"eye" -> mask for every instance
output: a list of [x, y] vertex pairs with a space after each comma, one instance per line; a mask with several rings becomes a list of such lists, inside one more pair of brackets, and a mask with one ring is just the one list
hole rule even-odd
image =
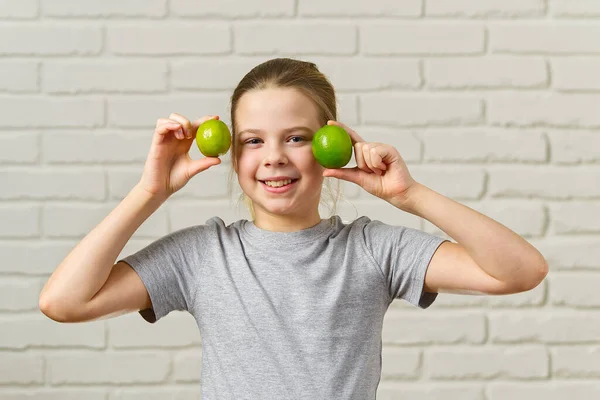
[[301, 136], [292, 136], [294, 137], [290, 138], [290, 141], [297, 143], [304, 141], [305, 141], [305, 138]]
[[260, 139], [256, 138], [251, 138], [253, 139], [249, 139], [244, 142], [246, 144], [256, 144], [260, 143]]

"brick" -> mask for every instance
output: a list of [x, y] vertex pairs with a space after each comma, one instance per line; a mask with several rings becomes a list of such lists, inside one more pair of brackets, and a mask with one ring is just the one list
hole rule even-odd
[[319, 68], [331, 81], [337, 92], [396, 89], [418, 89], [422, 83], [419, 62], [416, 60], [364, 58], [350, 59], [346, 58], [322, 59], [311, 58], [311, 61], [315, 62]]
[[174, 386], [173, 388], [167, 387], [163, 388], [161, 387], [148, 389], [140, 388], [127, 388], [114, 390], [109, 397], [109, 400], [161, 400], [165, 399], [180, 400], [197, 400], [201, 398], [201, 390], [200, 386], [195, 386], [191, 388]]
[[551, 154], [550, 158], [553, 163], [560, 164], [600, 163], [600, 154], [596, 149], [600, 148], [600, 136], [594, 131], [584, 131], [576, 130], [563, 131], [547, 132], [550, 142], [550, 150]]
[[437, 400], [441, 399], [448, 400], [486, 400], [483, 391], [483, 386], [479, 384], [456, 382], [451, 383], [425, 382], [420, 383], [404, 382], [382, 381], [379, 385], [377, 391], [377, 399], [382, 400], [412, 399], [427, 400]]
[[173, 374], [172, 374], [174, 381], [192, 383], [200, 381], [200, 377], [202, 364], [202, 349], [194, 349], [192, 350], [185, 350], [175, 353], [173, 357]]
[[375, 0], [368, 2], [349, 2], [342, 0], [336, 0], [324, 2], [317, 0], [299, 0], [298, 5], [298, 14], [304, 17], [322, 17], [326, 16], [333, 17], [359, 16], [378, 17], [417, 17], [421, 16], [422, 0], [408, 0], [400, 2], [393, 0]]
[[12, 241], [0, 241], [0, 257], [3, 261], [0, 265], [0, 273], [32, 275], [47, 275], [53, 272], [76, 244], [75, 242], [29, 241]]
[[483, 121], [483, 102], [477, 98], [447, 95], [404, 95], [383, 93], [381, 94], [365, 94], [360, 97], [361, 122], [365, 124], [402, 126], [404, 127], [419, 126], [462, 125], [473, 125]]
[[0, 187], [4, 188], [0, 195], [0, 199], [9, 200], [23, 200], [27, 199], [44, 200], [54, 199], [69, 200], [75, 199], [86, 200], [105, 200], [105, 177], [102, 171], [94, 169], [84, 170], [80, 169], [76, 171], [71, 170], [47, 169], [42, 170], [22, 169], [0, 169]]
[[508, 399], [515, 400], [543, 399], [548, 400], [562, 400], [566, 399], [575, 400], [586, 400], [600, 397], [600, 388], [596, 382], [584, 381], [563, 382], [559, 381], [545, 381], [543, 382], [506, 382], [490, 383], [487, 388], [487, 400], [504, 400]]
[[198, 119], [206, 115], [219, 115], [221, 120], [229, 125], [229, 117], [228, 106], [229, 98], [227, 94], [197, 94], [193, 95], [159, 96], [161, 97], [146, 96], [110, 97], [107, 102], [108, 112], [108, 122], [111, 127], [144, 128], [151, 130], [149, 133], [153, 132], [158, 118], [168, 118], [170, 114], [174, 112], [185, 116], [191, 121]]
[[465, 54], [482, 54], [484, 50], [484, 26], [468, 24], [435, 24], [419, 22], [397, 24], [399, 23], [378, 22], [362, 24], [360, 28], [360, 49], [362, 53], [369, 55], [427, 55], [436, 54], [440, 55]]
[[0, 19], [32, 19], [37, 17], [39, 13], [38, 8], [38, 2], [35, 0], [0, 0]]
[[42, 384], [44, 381], [44, 361], [42, 356], [26, 353], [23, 354], [2, 352], [0, 358], [0, 384], [12, 384], [29, 385]]
[[428, 88], [440, 89], [500, 88], [534, 88], [547, 87], [549, 76], [545, 61], [540, 58], [523, 58], [494, 56], [482, 58], [429, 59], [425, 63], [425, 80]]
[[109, 336], [109, 341], [112, 348], [129, 348], [152, 347], [160, 348], [173, 347], [182, 347], [200, 344], [200, 338], [195, 320], [192, 316], [187, 313], [181, 312], [173, 312], [166, 317], [155, 324], [150, 324], [143, 319], [138, 313], [134, 313], [107, 321]]
[[251, 219], [242, 202], [237, 209], [235, 206], [235, 199], [232, 204], [227, 200], [216, 200], [206, 201], [173, 199], [166, 202], [172, 231], [176, 231], [194, 225], [203, 225], [208, 220], [213, 217], [218, 216], [228, 225], [240, 219]]
[[32, 164], [38, 162], [40, 158], [40, 152], [39, 137], [37, 133], [23, 132], [0, 135], [0, 165], [5, 164]]
[[551, 216], [551, 222], [554, 233], [559, 234], [594, 233], [600, 233], [600, 221], [595, 218], [589, 218], [594, 215], [600, 215], [600, 203], [578, 202], [567, 202], [563, 203], [550, 204]]
[[[577, 167], [565, 168], [551, 166], [537, 167], [521, 167], [495, 167], [489, 170], [489, 196], [496, 197], [537, 198], [562, 200], [596, 198], [600, 196], [600, 186], [596, 183], [600, 181], [600, 168], [581, 168]], [[577, 179], [573, 179], [576, 175]]]
[[225, 54], [231, 52], [231, 36], [229, 27], [225, 24], [204, 22], [200, 24], [196, 22], [171, 21], [151, 23], [132, 23], [112, 24], [107, 27], [108, 50], [112, 53], [120, 55], [196, 55]]
[[83, 324], [60, 324], [46, 317], [39, 312], [36, 316], [23, 315], [11, 318], [5, 317], [1, 319], [3, 329], [0, 333], [0, 346], [5, 348], [18, 349], [24, 349], [32, 347], [57, 348], [77, 348], [100, 349], [105, 348], [105, 330], [103, 321], [96, 321]]
[[552, 0], [549, 2], [550, 10], [550, 15], [558, 17], [596, 17], [600, 16], [600, 4], [595, 0], [579, 0], [575, 1], [569, 0]]
[[38, 237], [40, 234], [40, 211], [39, 207], [28, 205], [0, 205], [0, 221], [3, 221], [0, 225], [0, 238], [27, 238]]
[[84, 164], [105, 163], [125, 163], [129, 164], [134, 163], [141, 165], [145, 163], [152, 140], [153, 131], [149, 130], [141, 132], [133, 131], [102, 131], [101, 133], [91, 132], [45, 132], [42, 137], [42, 149], [46, 163], [51, 164], [61, 164], [80, 163]]
[[598, 95], [584, 94], [560, 94], [548, 92], [537, 94], [496, 94], [488, 97], [488, 119], [491, 124], [507, 126], [538, 126], [571, 127], [595, 127], [600, 126], [600, 109], [596, 104], [600, 99]]
[[597, 289], [600, 282], [600, 274], [587, 272], [571, 272], [557, 273], [555, 272], [549, 275], [550, 283], [550, 298], [553, 305], [586, 308], [594, 308], [600, 306], [600, 294]]
[[[264, 58], [225, 58], [221, 57], [217, 58], [212, 58], [204, 57], [200, 60], [189, 59], [183, 60], [173, 60], [171, 63], [171, 84], [174, 89], [189, 90], [233, 90], [244, 76], [254, 67], [267, 60]], [[192, 3], [186, 2], [186, 4], [201, 4], [199, 3]]]
[[586, 269], [600, 269], [600, 240], [597, 236], [561, 237], [551, 236], [534, 242], [535, 246], [544, 256], [548, 262], [551, 269], [563, 270]]
[[[419, 163], [421, 160], [422, 147], [421, 142], [416, 135], [412, 131], [394, 128], [381, 127], [364, 125], [359, 127], [351, 127], [365, 140], [369, 142], [379, 142], [387, 144], [396, 148], [405, 162], [409, 164], [412, 163]], [[355, 162], [354, 158], [352, 161]]]
[[381, 375], [382, 379], [417, 379], [420, 373], [421, 357], [421, 351], [417, 349], [409, 349], [393, 347], [383, 347], [382, 352], [382, 370]]
[[478, 162], [504, 162], [539, 163], [548, 161], [547, 152], [548, 142], [543, 133], [534, 131], [528, 132], [489, 128], [473, 128], [449, 131], [444, 129], [424, 132], [417, 134], [424, 142], [424, 161], [429, 162]]
[[366, 216], [373, 220], [378, 220], [390, 225], [399, 226], [403, 226], [415, 229], [420, 229], [420, 219], [412, 214], [403, 212], [390, 204], [364, 191], [361, 191], [359, 198], [350, 202], [350, 204], [344, 202], [338, 205], [339, 209], [337, 214], [341, 217], [343, 221], [351, 221], [361, 216]]
[[505, 312], [489, 312], [488, 317], [490, 341], [494, 343], [525, 343], [534, 342], [563, 344], [588, 343], [595, 343], [600, 335], [600, 313], [592, 311], [560, 310], [524, 310]]
[[571, 56], [567, 58], [555, 58], [551, 59], [551, 66], [553, 74], [552, 79], [552, 85], [557, 89], [573, 91], [596, 91], [600, 89], [600, 77], [597, 76], [596, 72], [600, 67], [600, 58], [592, 57], [585, 57]]
[[28, 25], [8, 25], [0, 26], [0, 48], [0, 55], [23, 56], [55, 56], [59, 55], [82, 56], [98, 55], [102, 48], [102, 27], [82, 27], [74, 25], [46, 25], [42, 24]]
[[600, 53], [600, 43], [596, 39], [600, 34], [600, 25], [594, 24], [585, 24], [574, 22], [557, 22], [550, 24], [542, 21], [538, 22], [496, 24], [488, 26], [489, 34], [489, 48], [492, 53], [545, 54], [567, 54]]
[[227, 195], [227, 187], [229, 168], [222, 166], [216, 166], [202, 172], [194, 177], [180, 190], [171, 196], [172, 199], [193, 198], [225, 198]]
[[[505, 200], [494, 200], [474, 203], [470, 202], [461, 202], [465, 205], [499, 222], [523, 237], [538, 237], [543, 235], [546, 230], [546, 213], [542, 205], [537, 202], [529, 202]], [[442, 232], [439, 228], [425, 220], [425, 230], [430, 233], [435, 234], [441, 234]]]
[[293, 17], [295, 4], [294, 0], [264, 0], [248, 2], [239, 2], [234, 0], [191, 2], [184, 0], [171, 0], [171, 10], [174, 15], [185, 17], [210, 17], [233, 18]]
[[55, 17], [158, 17], [166, 16], [167, 0], [129, 0], [124, 2], [119, 0], [93, 0], [82, 3], [76, 0], [65, 0], [58, 2], [50, 0], [41, 0], [44, 15]]
[[[92, 230], [100, 223], [117, 207], [118, 203], [104, 204], [70, 204], [49, 204], [44, 207], [42, 223], [45, 237], [59, 237], [82, 238]], [[168, 224], [166, 211], [163, 209], [159, 209], [152, 214], [140, 227], [135, 233], [137, 238], [144, 237], [160, 237], [168, 233]]]
[[234, 25], [234, 46], [236, 53], [245, 54], [256, 54], [309, 55], [348, 55], [355, 54], [357, 43], [357, 27], [345, 23], [329, 22], [325, 23], [319, 22], [288, 22], [262, 22], [258, 24], [254, 22], [242, 23]]
[[398, 345], [415, 344], [448, 344], [465, 343], [480, 344], [485, 341], [485, 318], [483, 314], [471, 312], [454, 312], [447, 310], [440, 312], [431, 311], [424, 314], [413, 310], [405, 311], [390, 309], [384, 317], [382, 340], [384, 344], [394, 344]]
[[473, 200], [478, 199], [484, 194], [485, 176], [485, 172], [479, 168], [466, 168], [459, 166], [436, 166], [430, 165], [424, 166], [416, 165], [410, 168], [411, 175], [419, 182], [445, 196], [457, 200]]
[[112, 168], [107, 170], [108, 188], [108, 196], [110, 200], [123, 200], [140, 180], [143, 172], [143, 167], [137, 168]]
[[590, 347], [586, 346], [561, 346], [551, 348], [550, 352], [552, 360], [552, 369], [553, 377], [562, 378], [600, 378], [600, 348], [597, 346]]
[[[3, 60], [0, 64], [0, 92], [25, 93], [37, 92], [39, 90], [38, 81], [38, 63], [7, 60]], [[0, 10], [3, 8], [0, 4]]]
[[[53, 128], [66, 127], [98, 127], [104, 125], [104, 101], [99, 99], [69, 98], [53, 98], [15, 97], [1, 96], [0, 101], [0, 127], [34, 128], [43, 127]], [[62, 115], [68, 115], [68, 118], [56, 118]]]
[[65, 352], [54, 355], [47, 355], [47, 360], [49, 381], [52, 385], [73, 384], [140, 384], [147, 383], [156, 384], [165, 382], [169, 373], [170, 363], [168, 354], [156, 352], [136, 352], [100, 353]]
[[531, 379], [547, 378], [549, 373], [549, 357], [545, 348], [541, 346], [495, 347], [481, 348], [446, 348], [426, 349], [424, 356], [424, 368], [428, 377], [434, 379], [492, 379], [496, 378]]
[[39, 294], [41, 290], [39, 279], [23, 278], [15, 278], [3, 277], [0, 283], [0, 311], [32, 311], [38, 309], [38, 304]]
[[358, 108], [358, 97], [354, 95], [348, 94], [337, 94], [338, 111], [337, 109], [338, 116], [337, 120], [349, 126], [356, 125], [360, 123], [360, 118]]
[[72, 94], [85, 93], [116, 93], [163, 92], [167, 91], [167, 65], [164, 61], [134, 60], [101, 62], [97, 60], [91, 61], [73, 61], [46, 61], [41, 68], [42, 83], [44, 90], [49, 93], [68, 93]]
[[107, 393], [106, 390], [98, 389], [74, 388], [61, 388], [33, 389], [5, 389], [1, 392], [3, 400], [21, 400], [25, 399], [30, 400], [79, 400], [83, 399], [88, 400], [106, 400]]
[[444, 0], [427, 0], [425, 3], [425, 16], [434, 16], [455, 17], [459, 16], [472, 17], [522, 17], [541, 16], [545, 14], [545, 0], [462, 0], [449, 2]]

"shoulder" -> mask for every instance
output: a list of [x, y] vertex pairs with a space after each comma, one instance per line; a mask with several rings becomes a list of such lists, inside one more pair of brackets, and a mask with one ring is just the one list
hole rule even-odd
[[169, 238], [179, 242], [179, 241], [191, 239], [202, 240], [213, 237], [216, 235], [225, 235], [228, 233], [239, 231], [245, 220], [239, 220], [227, 225], [224, 220], [219, 217], [212, 217], [203, 224], [194, 225], [179, 229], [167, 235], [166, 238]]

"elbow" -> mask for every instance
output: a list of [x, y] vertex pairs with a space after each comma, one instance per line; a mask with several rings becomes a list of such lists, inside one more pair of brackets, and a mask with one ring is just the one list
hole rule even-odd
[[38, 306], [40, 311], [46, 316], [54, 321], [61, 323], [65, 323], [78, 322], [79, 320], [76, 313], [74, 313], [72, 308], [61, 305], [64, 301], [53, 300], [47, 295], [42, 295], [39, 297]]
[[546, 277], [548, 273], [549, 269], [548, 264], [544, 258], [540, 261], [536, 262], [534, 267], [530, 267], [529, 279], [523, 281], [520, 286], [518, 292], [523, 292], [535, 289], [535, 288], [541, 284]]

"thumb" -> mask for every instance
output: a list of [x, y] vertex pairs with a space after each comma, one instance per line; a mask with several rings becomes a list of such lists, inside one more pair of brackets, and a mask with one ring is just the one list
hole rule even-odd
[[188, 172], [190, 178], [207, 169], [213, 166], [217, 165], [221, 163], [220, 159], [216, 157], [208, 157], [197, 160], [192, 160], [188, 168]]
[[332, 177], [348, 181], [359, 185], [363, 178], [363, 174], [365, 174], [365, 172], [361, 170], [357, 167], [352, 168], [330, 169], [326, 169], [323, 173], [323, 177]]

